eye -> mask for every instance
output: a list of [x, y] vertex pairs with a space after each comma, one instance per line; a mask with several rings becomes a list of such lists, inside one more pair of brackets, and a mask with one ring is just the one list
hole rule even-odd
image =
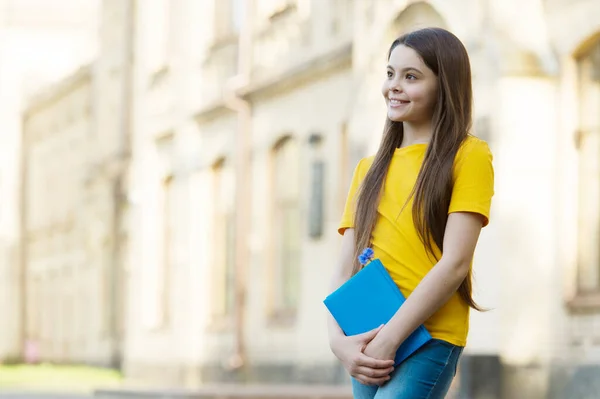
[[406, 79], [411, 80], [415, 80], [417, 79], [415, 75], [409, 73], [409, 74], [406, 75]]
[[387, 72], [387, 77], [390, 78], [393, 76], [393, 72], [389, 70]]

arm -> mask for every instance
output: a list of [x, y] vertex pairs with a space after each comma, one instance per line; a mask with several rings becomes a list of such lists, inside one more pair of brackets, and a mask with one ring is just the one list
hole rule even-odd
[[400, 345], [419, 325], [423, 323], [447, 302], [456, 291], [468, 273], [476, 245], [483, 223], [483, 218], [479, 214], [464, 212], [456, 212], [449, 215], [444, 237], [444, 251], [440, 260], [424, 278], [392, 318], [369, 344], [365, 350], [365, 354], [378, 358], [392, 358]]
[[[351, 277], [354, 251], [354, 229], [350, 228], [346, 229], [342, 238], [341, 251], [338, 264], [334, 271], [331, 279], [330, 288], [331, 292], [335, 291], [335, 290], [347, 281]], [[331, 314], [328, 314], [328, 326], [330, 345], [335, 339], [345, 335]]]
[[[376, 359], [363, 354], [364, 347], [379, 333], [380, 328], [358, 335], [346, 336], [331, 314], [328, 315], [329, 339], [330, 347], [335, 356], [340, 360], [350, 375], [365, 385], [380, 385], [389, 379], [389, 375], [393, 370], [393, 360]], [[331, 279], [331, 291], [335, 290], [351, 277], [354, 252], [354, 229], [348, 228], [344, 233], [342, 240], [340, 259]]]

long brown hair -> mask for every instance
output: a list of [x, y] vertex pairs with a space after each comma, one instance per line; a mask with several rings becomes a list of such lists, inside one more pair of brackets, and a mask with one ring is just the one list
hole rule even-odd
[[[438, 79], [437, 99], [432, 118], [432, 135], [415, 185], [411, 194], [413, 200], [412, 215], [417, 232], [429, 255], [438, 260], [434, 245], [443, 252], [443, 240], [448, 216], [448, 212], [453, 186], [453, 167], [456, 154], [471, 128], [472, 118], [472, 96], [471, 73], [468, 55], [463, 45], [457, 37], [444, 29], [436, 28], [427, 28], [408, 33], [393, 41], [388, 53], [388, 61], [394, 48], [402, 44], [417, 52], [427, 66], [434, 72]], [[353, 274], [359, 271], [361, 266], [357, 259], [362, 250], [370, 245], [371, 237], [377, 218], [377, 210], [382, 189], [390, 163], [396, 148], [401, 146], [403, 139], [403, 123], [386, 119], [383, 138], [372, 165], [365, 177], [358, 194], [355, 222], [355, 250]], [[482, 310], [472, 298], [471, 270], [458, 289], [461, 298], [471, 307], [477, 310]]]

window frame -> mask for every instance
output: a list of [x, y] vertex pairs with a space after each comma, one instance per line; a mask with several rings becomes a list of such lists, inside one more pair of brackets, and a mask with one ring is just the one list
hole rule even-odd
[[[227, 205], [222, 209], [218, 206], [226, 199], [223, 197], [232, 197], [223, 192], [227, 177], [228, 169], [233, 173], [230, 159], [226, 157], [221, 157], [211, 165], [213, 205], [212, 220], [212, 247], [220, 249], [212, 251], [211, 262], [215, 267], [211, 267], [211, 274], [210, 278], [212, 283], [211, 294], [210, 317], [207, 329], [214, 332], [232, 330], [234, 322], [236, 302], [235, 261], [235, 204]], [[228, 223], [232, 224], [233, 232], [228, 230]], [[226, 229], [221, 232], [221, 228]]]
[[[588, 186], [584, 180], [583, 164], [587, 163], [589, 159], [595, 159], [594, 155], [600, 155], [600, 137], [593, 138], [600, 135], [600, 117], [596, 116], [595, 126], [588, 125], [588, 115], [593, 113], [586, 109], [587, 99], [590, 90], [597, 90], [598, 102], [600, 106], [600, 75], [596, 77], [598, 88], [590, 89], [586, 74], [593, 72], [594, 67], [587, 64], [589, 62], [596, 63], [600, 69], [600, 33], [596, 37], [591, 39], [588, 44], [574, 57], [576, 69], [576, 91], [579, 102], [577, 113], [577, 122], [578, 128], [575, 138], [579, 161], [579, 165], [577, 173], [578, 183], [578, 190], [577, 255], [575, 286], [575, 296], [566, 303], [571, 312], [600, 312], [600, 245], [595, 244], [591, 241], [587, 243], [587, 248], [599, 248], [597, 253], [591, 257], [597, 259], [591, 264], [583, 259], [590, 257], [583, 249], [586, 245], [582, 240], [583, 230], [589, 230], [590, 226], [583, 223], [595, 223], [594, 229], [598, 230], [598, 244], [600, 244], [600, 209], [596, 209], [597, 215], [592, 222], [585, 222], [589, 219], [584, 215], [588, 209], [582, 202], [591, 192], [583, 188]], [[588, 271], [591, 266], [595, 268], [596, 280], [595, 287], [583, 287], [582, 281], [585, 277], [584, 273], [594, 276], [594, 272]], [[593, 154], [584, 156], [585, 142], [591, 138], [598, 143], [596, 150], [592, 150]], [[596, 189], [600, 191], [600, 165], [598, 165], [599, 172], [593, 181]], [[600, 193], [596, 196], [600, 198]]]
[[[301, 304], [301, 271], [302, 221], [301, 208], [300, 143], [298, 139], [290, 135], [285, 135], [279, 139], [271, 149], [269, 164], [269, 180], [270, 184], [269, 199], [270, 208], [269, 233], [270, 250], [269, 255], [269, 269], [267, 308], [269, 324], [273, 326], [288, 327], [293, 325], [296, 321], [298, 309]], [[278, 219], [281, 220], [281, 212], [289, 211], [297, 213], [298, 229], [296, 270], [286, 271], [286, 265], [281, 264], [281, 242], [282, 226], [278, 224]], [[282, 179], [278, 176], [278, 172], [288, 176], [287, 169], [284, 173], [280, 167], [278, 157], [286, 155], [286, 145], [292, 145], [296, 148], [289, 151], [295, 151], [295, 160], [291, 160], [295, 163], [297, 179], [296, 191], [291, 193], [292, 198], [278, 197], [278, 182]], [[291, 272], [296, 274], [298, 282], [295, 288], [295, 303], [284, 305], [286, 294], [283, 282], [281, 277]], [[289, 159], [285, 164], [290, 163]]]

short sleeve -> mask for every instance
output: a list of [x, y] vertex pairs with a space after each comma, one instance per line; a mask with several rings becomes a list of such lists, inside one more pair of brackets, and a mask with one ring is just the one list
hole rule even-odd
[[481, 214], [484, 218], [483, 226], [487, 226], [489, 222], [491, 203], [492, 198], [494, 194], [494, 183], [493, 156], [486, 142], [476, 138], [469, 138], [457, 154], [454, 170], [454, 184], [448, 213], [459, 212], [471, 212]]
[[356, 210], [356, 203], [358, 191], [366, 172], [362, 170], [364, 159], [361, 159], [357, 165], [354, 171], [351, 182], [342, 217], [338, 229], [338, 234], [343, 235], [346, 229], [354, 227], [354, 221]]

